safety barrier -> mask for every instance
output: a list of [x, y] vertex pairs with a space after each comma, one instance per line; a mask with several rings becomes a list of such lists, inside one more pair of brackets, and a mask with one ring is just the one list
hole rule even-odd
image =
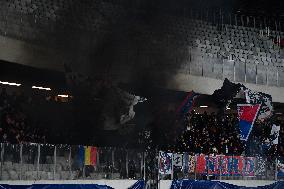
[[[1, 181], [20, 180], [27, 181], [36, 180], [102, 180], [129, 179], [136, 180], [140, 179], [149, 180], [170, 180], [174, 179], [217, 180], [282, 180], [284, 177], [284, 159], [280, 157], [253, 156], [249, 157], [229, 155], [197, 155], [186, 153], [170, 153], [171, 155], [163, 157], [156, 152], [145, 152], [141, 150], [117, 148], [108, 148], [94, 147], [62, 145], [38, 144], [14, 144], [2, 143], [0, 146], [0, 158], [1, 162], [0, 171]], [[80, 150], [84, 148], [84, 153]]]
[[83, 146], [58, 145], [42, 144], [13, 144], [1, 143], [1, 163], [0, 172], [1, 180], [63, 180], [86, 179], [138, 179], [143, 178], [142, 168], [143, 166], [143, 152], [136, 150], [130, 150], [119, 148], [95, 148], [96, 150], [93, 155], [95, 157], [95, 161], [91, 163], [86, 162], [88, 158], [86, 153], [82, 154], [80, 150]]

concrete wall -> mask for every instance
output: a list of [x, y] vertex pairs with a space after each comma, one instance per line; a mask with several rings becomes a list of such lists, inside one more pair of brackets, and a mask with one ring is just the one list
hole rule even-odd
[[0, 181], [0, 186], [1, 184], [18, 185], [23, 185], [42, 184], [91, 184], [106, 185], [112, 187], [116, 189], [126, 189], [132, 186], [138, 180], [42, 180], [38, 181]]
[[61, 71], [63, 70], [63, 65], [62, 54], [55, 50], [46, 48], [40, 46], [32, 45], [20, 40], [14, 39], [4, 36], [0, 36], [0, 59], [5, 61], [17, 63], [34, 67], [41, 68], [46, 68]]

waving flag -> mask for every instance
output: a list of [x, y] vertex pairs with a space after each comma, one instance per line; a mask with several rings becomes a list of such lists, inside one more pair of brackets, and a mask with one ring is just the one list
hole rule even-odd
[[260, 104], [260, 108], [258, 118], [259, 120], [263, 120], [272, 116], [273, 109], [272, 102], [272, 97], [269, 95], [264, 93], [253, 91], [247, 88], [245, 88], [243, 89], [246, 97], [246, 102], [250, 104]]
[[236, 98], [245, 98], [246, 102], [246, 103], [256, 105], [256, 104], [260, 104], [260, 108], [257, 119], [258, 118], [260, 120], [264, 120], [271, 117], [273, 115], [273, 111], [272, 96], [268, 94], [260, 92], [254, 91], [250, 89], [239, 83], [236, 84], [231, 82], [227, 79], [225, 79], [223, 85], [220, 89], [214, 91], [213, 96], [213, 97], [220, 105], [224, 107], [229, 105], [235, 97]]
[[194, 103], [196, 99], [199, 95], [200, 94], [193, 92], [195, 91], [190, 91], [192, 92], [189, 92], [185, 99], [184, 99], [182, 103], [177, 110], [177, 113], [183, 115], [191, 111], [194, 105]]
[[253, 127], [254, 122], [258, 114], [260, 107], [260, 105], [258, 104], [254, 105], [248, 104], [238, 104], [239, 125], [241, 135], [240, 139], [243, 140], [247, 141]]

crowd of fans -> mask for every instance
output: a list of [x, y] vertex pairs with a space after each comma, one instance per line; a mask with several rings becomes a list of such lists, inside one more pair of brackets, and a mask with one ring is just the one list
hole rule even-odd
[[22, 105], [25, 103], [31, 103], [31, 99], [24, 96], [22, 93], [18, 94], [16, 93], [8, 94], [4, 87], [0, 92], [0, 119], [1, 117], [0, 124], [0, 142], [7, 142], [16, 144], [17, 143], [33, 142], [46, 143], [46, 137], [44, 131], [44, 129], [40, 129], [34, 125], [34, 123], [30, 120], [28, 115], [23, 111]]
[[[270, 134], [273, 121], [269, 120], [263, 122], [259, 121], [255, 122], [253, 129], [247, 142], [241, 141], [240, 138], [240, 133], [238, 123], [238, 118], [237, 114], [226, 114], [218, 115], [214, 113], [208, 115], [206, 112], [203, 114], [199, 114], [193, 113], [185, 115], [185, 130], [182, 135], [179, 139], [177, 145], [178, 151], [190, 152], [195, 153], [214, 154], [235, 155], [255, 155], [259, 154], [264, 155], [275, 155], [276, 153], [284, 155], [284, 152], [282, 144], [284, 131], [282, 127], [280, 131], [279, 144], [277, 146], [272, 144], [272, 140]], [[282, 123], [276, 121], [278, 125]]]
[[237, 118], [233, 115], [220, 115], [218, 116], [213, 113], [209, 115], [205, 112], [204, 114], [189, 114], [185, 117], [186, 129], [179, 141], [180, 146], [181, 150], [186, 151], [197, 153], [203, 153], [210, 154], [208, 153], [227, 154], [238, 154], [243, 151], [243, 147], [240, 141], [239, 136], [239, 132], [236, 126], [237, 122]]

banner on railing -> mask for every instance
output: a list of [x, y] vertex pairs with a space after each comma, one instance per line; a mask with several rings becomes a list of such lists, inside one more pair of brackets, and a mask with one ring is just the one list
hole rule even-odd
[[231, 156], [223, 156], [219, 156], [207, 157], [208, 161], [208, 174], [210, 175], [214, 175], [231, 176], [254, 176], [255, 165], [254, 162], [254, 157]]
[[183, 161], [182, 163], [183, 158], [183, 154], [173, 154], [173, 166], [180, 167], [184, 166], [183, 165]]
[[[182, 163], [184, 173], [192, 173], [196, 172], [197, 174], [230, 176], [254, 176], [256, 167], [255, 162], [255, 157], [231, 156], [220, 155], [214, 156], [209, 156], [202, 154], [194, 156], [191, 156], [186, 153], [181, 156], [181, 154], [174, 154], [170, 153], [160, 152], [159, 159], [159, 174], [172, 174], [172, 166], [177, 166], [179, 167]], [[183, 158], [183, 161], [179, 162], [180, 158]], [[179, 160], [176, 163], [175, 160]]]
[[88, 146], [79, 146], [79, 161], [81, 165], [91, 165], [96, 166], [97, 161], [97, 157], [95, 156], [97, 156], [96, 151], [97, 153], [97, 149], [96, 147]]
[[196, 172], [202, 174], [204, 173], [205, 175], [206, 171], [206, 156], [204, 155], [199, 155], [198, 157], [197, 155], [196, 162]]
[[185, 174], [190, 173], [194, 173], [195, 171], [195, 161], [196, 163], [195, 157], [197, 156], [191, 155], [187, 154], [189, 153], [184, 153], [183, 156], [183, 163], [182, 168], [183, 166], [183, 171]]
[[248, 157], [244, 158], [245, 162], [244, 160], [245, 163], [244, 165], [245, 167], [244, 176], [254, 176], [255, 174], [254, 169], [255, 171], [255, 158], [253, 157]]
[[195, 171], [196, 161], [196, 157], [194, 155], [190, 155], [189, 158], [189, 173], [194, 173]]
[[172, 172], [172, 153], [161, 152], [160, 150], [159, 155], [159, 173], [162, 174], [171, 174]]

